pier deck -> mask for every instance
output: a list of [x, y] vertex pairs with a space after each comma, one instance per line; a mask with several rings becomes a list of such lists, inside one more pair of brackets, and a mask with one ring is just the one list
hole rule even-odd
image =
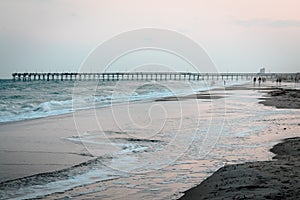
[[58, 80], [62, 81], [67, 80], [88, 80], [111, 81], [136, 80], [153, 80], [157, 81], [162, 80], [221, 80], [250, 80], [254, 77], [258, 77], [259, 76], [264, 77], [269, 80], [273, 80], [277, 78], [281, 78], [283, 80], [299, 80], [300, 76], [300, 73], [266, 73], [262, 74], [258, 73], [201, 73], [179, 72], [133, 72], [99, 73], [83, 73], [75, 72], [59, 73], [12, 73], [12, 79], [16, 81], [23, 81], [44, 80], [42, 81]]

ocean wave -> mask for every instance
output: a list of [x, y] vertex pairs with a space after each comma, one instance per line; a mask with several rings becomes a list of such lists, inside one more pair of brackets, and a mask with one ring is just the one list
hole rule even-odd
[[[78, 110], [103, 107], [125, 102], [148, 100], [171, 96], [177, 96], [188, 95], [192, 93], [204, 91], [216, 88], [223, 87], [223, 81], [195, 81], [183, 82], [177, 81], [155, 82], [151, 81], [138, 84], [134, 82], [127, 82], [117, 85], [113, 82], [101, 83], [95, 90], [95, 86], [88, 82], [83, 82], [82, 85], [76, 86], [78, 90], [78, 94], [73, 94], [74, 85], [67, 82], [58, 82], [50, 83], [36, 82], [28, 83], [30, 88], [30, 92], [26, 91], [26, 85], [21, 84], [19, 83], [11, 82], [11, 90], [8, 86], [0, 89], [1, 94], [0, 99], [0, 122], [4, 122], [17, 121], [70, 113]], [[247, 81], [227, 81], [226, 86], [242, 84]]]
[[[150, 139], [126, 138], [119, 137], [115, 138], [109, 138], [114, 145], [119, 145], [120, 147], [119, 151], [108, 153], [104, 155], [76, 165], [64, 169], [51, 172], [35, 174], [35, 175], [25, 177], [7, 181], [0, 183], [0, 199], [18, 199], [41, 198], [52, 194], [65, 192], [77, 187], [80, 187], [98, 182], [131, 176], [131, 173], [116, 169], [110, 166], [111, 163], [119, 163], [127, 166], [134, 155], [138, 153], [149, 152], [156, 150], [164, 142], [160, 140]], [[92, 141], [95, 135], [89, 133], [85, 133], [81, 136], [72, 136], [65, 139], [75, 143], [82, 141], [80, 140]], [[119, 135], [120, 133], [116, 132], [112, 134], [116, 134]], [[124, 133], [125, 137], [128, 134]], [[92, 156], [89, 153], [88, 156]]]
[[51, 100], [52, 101], [42, 103], [37, 106], [37, 107], [32, 110], [34, 111], [50, 112], [49, 111], [64, 109], [73, 107], [72, 106], [72, 100], [59, 101]]
[[19, 120], [31, 119], [50, 116], [53, 115], [65, 114], [71, 112], [72, 110], [72, 105], [71, 100], [61, 101], [57, 101], [51, 100], [51, 101], [38, 104], [36, 103], [28, 103], [24, 102], [23, 104], [17, 104], [3, 108], [0, 111], [0, 122], [21, 121]]
[[99, 157], [79, 164], [65, 169], [51, 172], [43, 173], [38, 174], [26, 177], [13, 180], [7, 181], [0, 183], [0, 199], [23, 199], [40, 198], [54, 193], [63, 192], [70, 190], [76, 187], [91, 184], [96, 182], [109, 180], [118, 178], [122, 175], [124, 176], [125, 174], [121, 172], [113, 170], [107, 167], [102, 164], [103, 161], [113, 159], [107, 155], [106, 157]]

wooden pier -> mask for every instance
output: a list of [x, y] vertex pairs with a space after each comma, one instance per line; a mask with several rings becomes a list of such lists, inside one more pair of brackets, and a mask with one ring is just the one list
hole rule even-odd
[[83, 73], [75, 72], [59, 73], [12, 73], [12, 79], [16, 81], [53, 81], [80, 80], [114, 81], [135, 80], [153, 80], [157, 81], [168, 80], [189, 80], [193, 81], [202, 80], [251, 80], [255, 77], [264, 77], [268, 80], [273, 80], [279, 78], [283, 80], [294, 81], [300, 79], [300, 73], [266, 73], [262, 74], [256, 73], [201, 73], [179, 72], [127, 72], [105, 73]]

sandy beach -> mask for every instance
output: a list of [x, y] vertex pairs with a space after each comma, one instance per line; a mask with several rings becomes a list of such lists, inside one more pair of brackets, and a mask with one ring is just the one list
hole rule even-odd
[[33, 199], [54, 200], [159, 200], [198, 199], [300, 199], [300, 33], [300, 0], [191, 0], [187, 1], [175, 0], [128, 1], [112, 0], [0, 0], [0, 200], [29, 200]]
[[[185, 199], [217, 198], [249, 198], [253, 197], [280, 198], [276, 192], [281, 190], [282, 181], [292, 186], [283, 190], [292, 195], [295, 195], [287, 191], [296, 190], [297, 184], [292, 184], [299, 176], [299, 161], [296, 150], [282, 151], [283, 146], [294, 144], [299, 150], [298, 139], [287, 140], [284, 144], [274, 147], [271, 154], [269, 150], [283, 139], [299, 136], [299, 109], [277, 109], [272, 106], [264, 106], [273, 98], [267, 98], [267, 91], [272, 96], [275, 87], [272, 84], [256, 88], [251, 85], [229, 87], [224, 90], [217, 89], [192, 97], [168, 98], [149, 102], [139, 102], [92, 110], [85, 110], [70, 114], [17, 122], [1, 124], [0, 144], [1, 150], [0, 173], [0, 197], [4, 199], [15, 198], [24, 199], [28, 198], [57, 199], [65, 198], [84, 199], [177, 199], [181, 197]], [[238, 193], [233, 192], [242, 189], [251, 191], [258, 190], [260, 194]], [[279, 182], [275, 175], [291, 177]], [[139, 123], [139, 128], [132, 127], [132, 121]], [[222, 173], [226, 173], [227, 179], [220, 178]], [[136, 145], [133, 153], [130, 149], [132, 144]], [[277, 154], [276, 160], [272, 161], [273, 153]], [[127, 118], [129, 109], [132, 118]], [[289, 173], [291, 167], [296, 173]], [[273, 189], [265, 189], [274, 185]], [[295, 105], [300, 101], [295, 99]], [[178, 112], [179, 105], [182, 112]], [[116, 156], [111, 158], [107, 154]]]
[[270, 161], [253, 162], [235, 165], [226, 165], [213, 174], [199, 185], [185, 192], [185, 195], [181, 199], [299, 199], [300, 195], [300, 183], [299, 185], [300, 167], [299, 157], [300, 137], [290, 138], [284, 139], [282, 143], [275, 145], [270, 151], [277, 155]]
[[[228, 165], [221, 168], [211, 176], [206, 179], [199, 185], [186, 191], [181, 199], [238, 199], [300, 199], [300, 194], [300, 137], [285, 138], [278, 144], [277, 144], [269, 150], [276, 155], [269, 161], [248, 162], [242, 164]], [[268, 106], [284, 109], [299, 109], [300, 95], [299, 90], [293, 89], [276, 88], [276, 89], [270, 91], [263, 97], [259, 103]], [[285, 126], [276, 130], [278, 135], [287, 130], [292, 132], [300, 136], [299, 129], [300, 124], [292, 119], [285, 119], [283, 124], [281, 119], [274, 119], [274, 122]], [[291, 122], [294, 127], [291, 131], [291, 125]], [[299, 120], [299, 115], [294, 117]]]

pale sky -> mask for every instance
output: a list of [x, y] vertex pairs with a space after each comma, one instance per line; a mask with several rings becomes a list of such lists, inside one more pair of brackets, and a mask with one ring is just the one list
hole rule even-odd
[[81, 64], [93, 49], [103, 42], [120, 33], [147, 27], [173, 30], [185, 35], [200, 44], [206, 51], [220, 72], [257, 72], [261, 67], [265, 67], [268, 72], [300, 72], [300, 11], [300, 0], [3, 0], [1, 0], [0, 4], [0, 78], [9, 78], [12, 72], [47, 71], [77, 71]]

